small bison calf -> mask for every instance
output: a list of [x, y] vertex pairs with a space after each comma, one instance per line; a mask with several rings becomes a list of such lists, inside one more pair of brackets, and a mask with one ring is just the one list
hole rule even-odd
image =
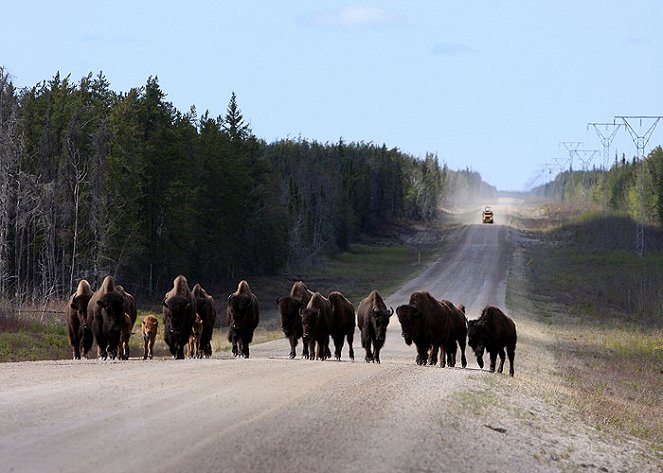
[[153, 358], [153, 348], [157, 333], [158, 325], [158, 319], [153, 315], [146, 315], [142, 322], [142, 331], [144, 343], [144, 354], [143, 358], [144, 360], [148, 358], [151, 359]]
[[510, 367], [509, 375], [514, 376], [514, 360], [517, 337], [515, 325], [511, 318], [505, 315], [499, 308], [492, 306], [485, 306], [479, 319], [468, 321], [468, 343], [475, 353], [479, 367], [484, 368], [483, 357], [484, 350], [488, 351], [490, 358], [490, 371], [494, 373], [498, 353], [500, 357], [500, 364], [497, 372], [502, 373], [505, 360], [505, 349], [509, 359]]

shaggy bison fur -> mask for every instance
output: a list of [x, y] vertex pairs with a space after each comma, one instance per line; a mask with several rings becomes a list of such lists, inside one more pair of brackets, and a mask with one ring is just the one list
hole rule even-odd
[[259, 322], [259, 307], [257, 298], [251, 291], [249, 285], [246, 281], [242, 280], [239, 284], [237, 290], [228, 297], [227, 314], [227, 322], [229, 326], [228, 339], [232, 346], [232, 352], [233, 356], [241, 356], [247, 358], [250, 356], [249, 345], [252, 341], [254, 332]]
[[87, 314], [88, 304], [93, 294], [89, 284], [84, 278], [79, 283], [76, 292], [69, 297], [67, 308], [67, 321], [69, 342], [72, 348], [73, 359], [81, 359], [81, 352], [85, 357], [92, 344], [93, 335], [87, 321]]
[[509, 360], [510, 366], [509, 375], [514, 376], [514, 358], [517, 339], [516, 328], [513, 320], [506, 315], [498, 308], [494, 306], [485, 306], [479, 319], [468, 321], [468, 343], [475, 353], [479, 367], [483, 368], [484, 365], [483, 360], [484, 349], [490, 354], [490, 371], [494, 373], [497, 355], [500, 355], [500, 364], [497, 371], [502, 374], [505, 358], [505, 349]]
[[386, 337], [386, 331], [390, 318], [394, 312], [393, 308], [387, 308], [381, 296], [378, 291], [374, 290], [360, 302], [357, 311], [357, 322], [361, 335], [361, 340], [362, 346], [365, 350], [365, 362], [371, 362], [380, 363], [380, 351], [384, 344]]
[[349, 350], [349, 359], [354, 360], [353, 340], [356, 324], [354, 306], [342, 293], [335, 291], [329, 294], [328, 298], [332, 307], [332, 324], [330, 328], [330, 334], [334, 343], [336, 360], [340, 360], [345, 338], [347, 339]]
[[[300, 314], [300, 311], [306, 307], [313, 294], [302, 281], [296, 281], [292, 287], [289, 296], [278, 297], [276, 301], [279, 307], [279, 311], [281, 316], [281, 328], [285, 336], [289, 341], [291, 347], [289, 357], [292, 359], [296, 357], [296, 347], [300, 338], [302, 338], [303, 331]], [[309, 359], [308, 344], [303, 342], [302, 357]]]
[[189, 339], [197, 311], [196, 299], [189, 288], [187, 280], [183, 275], [178, 275], [173, 282], [173, 287], [170, 291], [166, 293], [163, 301], [164, 335], [164, 339], [169, 348], [171, 355], [177, 359], [184, 359], [184, 349]]

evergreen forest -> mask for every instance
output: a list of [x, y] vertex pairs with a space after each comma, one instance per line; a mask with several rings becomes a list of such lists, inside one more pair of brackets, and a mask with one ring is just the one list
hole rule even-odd
[[231, 93], [224, 116], [198, 115], [194, 106], [184, 113], [169, 103], [156, 77], [149, 77], [145, 85], [123, 92], [113, 91], [103, 73], [87, 75], [77, 82], [60, 74], [28, 88], [16, 89], [6, 71], [0, 67], [0, 296], [22, 302], [67, 297], [83, 276], [95, 287], [109, 273], [132, 292], [148, 299], [164, 292], [178, 273], [208, 285], [302, 268], [347, 248], [362, 235], [377, 235], [394, 220], [428, 221], [434, 218], [450, 173], [455, 186], [485, 185], [476, 172], [451, 172], [431, 153], [420, 159], [384, 145], [369, 143], [321, 143], [301, 138], [287, 138], [268, 143], [254, 135], [239, 106], [236, 94]]

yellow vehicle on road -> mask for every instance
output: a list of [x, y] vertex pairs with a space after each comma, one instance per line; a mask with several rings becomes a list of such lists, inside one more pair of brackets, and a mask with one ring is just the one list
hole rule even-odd
[[483, 209], [482, 214], [482, 223], [486, 223], [493, 224], [494, 222], [494, 217], [492, 209], [488, 206], [487, 206]]

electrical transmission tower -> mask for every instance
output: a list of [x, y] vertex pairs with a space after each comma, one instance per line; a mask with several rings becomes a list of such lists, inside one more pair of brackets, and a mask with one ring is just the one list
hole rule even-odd
[[607, 187], [608, 172], [610, 168], [610, 147], [619, 130], [623, 124], [621, 123], [615, 123], [613, 120], [613, 123], [587, 123], [587, 129], [592, 126], [596, 132], [600, 140], [603, 147], [603, 165], [605, 170], [603, 186], [604, 190], [604, 213], [607, 218], [608, 206], [608, 191]]
[[565, 142], [560, 142], [560, 145], [563, 145], [567, 152], [569, 156], [568, 160], [569, 164], [570, 177], [571, 181], [571, 198], [575, 197], [575, 190], [573, 168], [573, 158], [576, 154], [576, 152], [583, 143], [581, 142], [574, 142], [569, 141]]
[[599, 150], [595, 150], [576, 149], [574, 152], [575, 156], [579, 159], [582, 165], [583, 175], [583, 200], [586, 205], [588, 201], [589, 178], [588, 180], [589, 167], [593, 158], [601, 152]]
[[[644, 253], [644, 231], [646, 219], [645, 192], [645, 149], [659, 121], [663, 116], [615, 116], [615, 119], [622, 119], [637, 149], [637, 158], [641, 163], [641, 218], [636, 228], [636, 252], [641, 258]], [[644, 132], [643, 120], [651, 122], [651, 125]], [[638, 130], [635, 129], [634, 125], [637, 121], [639, 123]]]

